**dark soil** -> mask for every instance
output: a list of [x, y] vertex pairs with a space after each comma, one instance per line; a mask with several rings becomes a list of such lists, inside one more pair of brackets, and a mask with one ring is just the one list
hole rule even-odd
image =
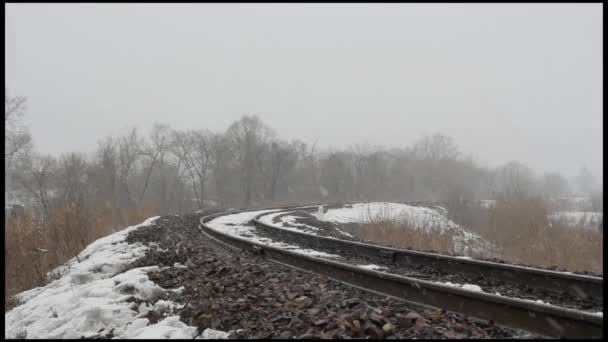
[[[498, 326], [490, 322], [473, 320], [462, 315], [441, 310], [414, 311], [403, 302], [359, 290], [321, 276], [291, 268], [268, 261], [260, 256], [233, 250], [206, 236], [197, 225], [200, 215], [163, 216], [150, 226], [141, 228], [129, 234], [127, 241], [133, 243], [137, 241], [147, 244], [154, 242], [160, 244], [160, 250], [153, 248], [130, 267], [138, 267], [156, 265], [167, 268], [149, 276], [159, 285], [165, 288], [186, 287], [180, 294], [170, 294], [169, 299], [186, 305], [178, 313], [184, 322], [198, 327], [200, 331], [209, 328], [232, 332], [231, 338], [511, 338], [538, 336]], [[171, 267], [177, 262], [184, 264], [187, 268]]]

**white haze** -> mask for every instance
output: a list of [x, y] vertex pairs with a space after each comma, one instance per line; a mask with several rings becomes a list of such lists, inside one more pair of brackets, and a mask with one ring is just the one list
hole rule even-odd
[[28, 96], [27, 121], [37, 150], [55, 154], [68, 151], [93, 151], [98, 139], [135, 124], [147, 130], [154, 121], [166, 122], [177, 128], [205, 128], [221, 132], [244, 114], [256, 114], [284, 138], [296, 138], [325, 147], [342, 147], [363, 141], [384, 146], [405, 147], [425, 133], [441, 132], [453, 136], [462, 151], [473, 154], [482, 165], [495, 166], [510, 160], [519, 160], [540, 171], [559, 171], [570, 177], [585, 164], [598, 180], [602, 174], [603, 45], [602, 4], [145, 4], [10, 4], [6, 5], [6, 87], [11, 95]]

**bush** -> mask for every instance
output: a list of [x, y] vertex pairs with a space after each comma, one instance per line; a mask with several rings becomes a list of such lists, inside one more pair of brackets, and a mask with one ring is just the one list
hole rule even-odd
[[95, 240], [131, 225], [136, 224], [151, 216], [158, 215], [159, 206], [156, 202], [145, 203], [142, 208], [123, 210], [120, 217], [114, 217], [111, 212], [102, 208], [86, 212], [80, 208], [71, 207], [51, 209], [49, 221], [41, 221], [34, 216], [31, 211], [26, 210], [24, 214], [15, 219], [7, 220], [5, 228], [5, 301], [9, 301], [14, 294], [45, 284], [59, 276], [51, 272], [56, 267], [77, 256], [83, 248]]
[[474, 228], [479, 234], [496, 245], [503, 258], [509, 261], [546, 267], [555, 266], [572, 271], [585, 271], [602, 272], [603, 264], [603, 234], [597, 230], [584, 229], [584, 221], [573, 227], [561, 221], [549, 222], [547, 217], [548, 211], [545, 202], [539, 197], [520, 195], [506, 196], [502, 195], [497, 198], [495, 206], [488, 210], [483, 224]]

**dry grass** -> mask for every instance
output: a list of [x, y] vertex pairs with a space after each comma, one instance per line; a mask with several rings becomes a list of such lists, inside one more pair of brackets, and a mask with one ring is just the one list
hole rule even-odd
[[[469, 208], [459, 213], [462, 217], [454, 222], [476, 233], [496, 247], [495, 256], [507, 261], [543, 267], [550, 267], [554, 266], [571, 271], [580, 271], [603, 272], [603, 234], [601, 229], [603, 222], [599, 223], [598, 229], [588, 229], [588, 219], [584, 218], [575, 226], [565, 221], [547, 221], [547, 205], [542, 199], [523, 195], [515, 196], [499, 196], [494, 207], [488, 209], [480, 208]], [[424, 229], [416, 229], [410, 224], [407, 217], [392, 214], [387, 211], [374, 214], [366, 214], [361, 225], [352, 227], [352, 233], [363, 239], [388, 243], [392, 245], [410, 249], [431, 250], [447, 254], [453, 254], [453, 238], [433, 228], [433, 223], [425, 223]]]
[[9, 220], [5, 226], [5, 302], [13, 302], [19, 304], [13, 299], [15, 294], [34, 287], [41, 286], [49, 281], [48, 272], [60, 265], [77, 256], [80, 251], [90, 243], [113, 232], [142, 221], [146, 218], [158, 214], [159, 210], [158, 203], [147, 203], [144, 207], [115, 215], [109, 210], [97, 209], [93, 212], [89, 212], [77, 207], [71, 207], [51, 210], [49, 222], [41, 222], [34, 217], [31, 212], [26, 211], [23, 216]]
[[363, 239], [387, 243], [394, 246], [417, 250], [432, 250], [440, 253], [449, 254], [455, 254], [453, 249], [454, 243], [452, 237], [447, 234], [442, 234], [434, 230], [427, 231], [423, 229], [418, 229], [401, 223], [387, 222], [379, 222], [377, 223], [365, 223], [353, 227], [353, 234]]
[[543, 200], [539, 198], [526, 196], [502, 196], [497, 199], [495, 207], [488, 210], [486, 217], [485, 224], [477, 228], [480, 234], [497, 245], [502, 255], [506, 260], [545, 267], [555, 266], [572, 271], [584, 271], [603, 272], [603, 234], [597, 230], [586, 229], [581, 225], [572, 227], [562, 222], [549, 222], [547, 218], [547, 207]]
[[[407, 212], [401, 211], [392, 211], [387, 207], [374, 208], [368, 207], [359, 219], [362, 223], [352, 227], [354, 235], [367, 240], [383, 242], [395, 246], [409, 249], [424, 250], [431, 250], [442, 253], [449, 254], [455, 254], [453, 237], [439, 229], [434, 229], [440, 222], [440, 218], [429, 215], [425, 216], [423, 221]], [[422, 223], [422, 226], [416, 226], [414, 222]]]

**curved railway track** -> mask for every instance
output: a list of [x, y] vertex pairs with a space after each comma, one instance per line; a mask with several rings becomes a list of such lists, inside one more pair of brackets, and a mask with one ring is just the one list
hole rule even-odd
[[[561, 306], [590, 311], [602, 310], [603, 292], [603, 278], [547, 270], [478, 260], [417, 251], [393, 248], [288, 230], [262, 222], [260, 218], [268, 213], [258, 215], [253, 221], [258, 230], [271, 238], [290, 243], [303, 244], [324, 252], [344, 256], [346, 260], [352, 259], [356, 261], [363, 260], [380, 264], [391, 272], [416, 277], [440, 280], [449, 276], [458, 275], [457, 281], [484, 285], [484, 291], [493, 293], [505, 288], [506, 284], [513, 286], [528, 297], [548, 301], [559, 301]], [[309, 207], [297, 210], [310, 210]]]
[[[525, 330], [550, 337], [581, 338], [603, 338], [603, 317], [591, 313], [570, 308], [539, 304], [532, 301], [467, 290], [409, 276], [366, 269], [344, 262], [311, 256], [257, 242], [210, 227], [207, 223], [217, 217], [254, 210], [231, 210], [206, 216], [201, 219], [201, 229], [209, 236], [233, 247], [258, 253], [275, 262], [325, 275], [331, 278], [368, 291], [383, 294], [403, 300], [415, 306], [442, 308], [480, 319], [491, 320], [508, 327]], [[324, 250], [341, 251], [371, 259], [386, 264], [429, 267], [445, 272], [479, 276], [520, 286], [525, 285], [548, 291], [563, 291], [568, 288], [569, 295], [586, 298], [602, 298], [603, 278], [592, 277], [453, 257], [443, 255], [390, 248], [291, 231], [260, 222], [259, 218], [270, 212], [266, 212], [256, 216], [252, 222], [258, 229], [268, 234], [294, 240], [307, 241], [306, 245], [320, 247]], [[267, 209], [273, 212], [295, 210], [315, 210], [318, 206], [295, 206]]]

